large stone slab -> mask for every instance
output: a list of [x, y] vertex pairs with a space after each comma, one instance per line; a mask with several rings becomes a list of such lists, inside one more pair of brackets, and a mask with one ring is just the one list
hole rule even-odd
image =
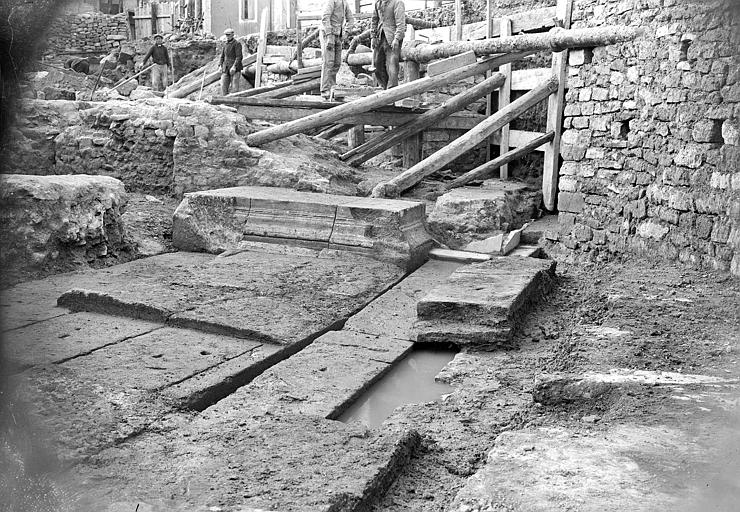
[[0, 212], [0, 235], [3, 241], [0, 251], [0, 264], [5, 272], [41, 269], [50, 265], [71, 267], [100, 259], [123, 256], [132, 252], [133, 248], [126, 240], [121, 215], [127, 199], [123, 183], [116, 179], [104, 176], [73, 175], [39, 176], [14, 174], [0, 176], [0, 202], [3, 206]]
[[243, 251], [224, 258], [200, 253], [173, 253], [135, 261], [119, 266], [116, 271], [91, 274], [83, 283], [84, 288], [70, 290], [61, 295], [58, 303], [75, 311], [90, 311], [145, 319], [173, 325], [286, 345], [308, 342], [319, 333], [343, 321], [399, 279], [404, 272], [396, 266], [357, 256], [327, 259]]
[[139, 436], [132, 441], [109, 449], [69, 472], [61, 484], [77, 490], [74, 510], [81, 512], [131, 510], [135, 509], [162, 512], [182, 512], [200, 510], [247, 511], [270, 510], [289, 512], [332, 512], [368, 509], [375, 498], [383, 494], [410, 458], [421, 438], [413, 431], [372, 431], [361, 425], [350, 425], [311, 416], [295, 415], [258, 415], [247, 409], [242, 409], [238, 417], [223, 417], [206, 410], [190, 423], [174, 431]]
[[429, 343], [454, 343], [459, 345], [496, 346], [505, 345], [509, 339], [520, 310], [550, 286], [555, 272], [555, 261], [516, 257], [497, 257], [487, 261], [461, 267], [449, 276], [446, 282], [436, 287], [417, 303], [417, 314], [419, 319], [414, 326], [418, 341]]
[[444, 194], [437, 199], [435, 206], [428, 219], [429, 230], [452, 249], [462, 248], [471, 241], [481, 239], [496, 233], [507, 232], [520, 227], [535, 216], [541, 200], [541, 192], [529, 188], [526, 184], [508, 181], [488, 180], [480, 187], [463, 187], [454, 189]]
[[231, 417], [243, 410], [250, 410], [253, 414], [262, 413], [278, 414], [297, 413], [332, 418], [338, 417], [344, 410], [398, 361], [408, 353], [413, 343], [409, 341], [343, 330], [330, 332], [318, 338], [310, 345], [292, 357], [272, 367], [254, 380], [210, 408], [209, 413], [223, 418]]
[[234, 187], [186, 194], [173, 218], [173, 243], [182, 250], [215, 252], [250, 247], [263, 243], [294, 245], [332, 253], [336, 251], [348, 251], [391, 263], [405, 269], [414, 269], [424, 261], [432, 242], [424, 226], [424, 204], [415, 202], [300, 192], [287, 189], [258, 187]]
[[91, 313], [76, 313], [63, 315], [25, 327], [9, 331], [3, 335], [4, 357], [11, 368], [24, 369], [30, 366], [57, 363], [89, 353], [104, 346], [113, 344], [162, 328], [160, 324]]

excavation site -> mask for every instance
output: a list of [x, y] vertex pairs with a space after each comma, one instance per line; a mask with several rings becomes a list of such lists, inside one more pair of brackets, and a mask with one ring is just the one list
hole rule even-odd
[[736, 0], [144, 0], [9, 0], [0, 7], [2, 107], [0, 150], [0, 512], [523, 512], [626, 511], [731, 512], [740, 510], [740, 3]]

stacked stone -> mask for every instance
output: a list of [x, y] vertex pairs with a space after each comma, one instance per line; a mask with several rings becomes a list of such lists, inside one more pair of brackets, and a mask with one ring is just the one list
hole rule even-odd
[[558, 203], [560, 231], [556, 236], [567, 248], [599, 258], [629, 251], [656, 254], [697, 267], [728, 270], [740, 276], [740, 11], [733, 0], [715, 0], [704, 2], [679, 2], [675, 0], [577, 0], [574, 7], [574, 27], [621, 24], [645, 27], [646, 33], [635, 42], [570, 52], [559, 188]]
[[129, 39], [129, 30], [126, 14], [110, 15], [94, 12], [80, 14], [59, 16], [50, 26], [48, 35], [49, 47], [51, 51], [74, 53], [99, 52], [107, 52], [120, 46], [121, 42]]

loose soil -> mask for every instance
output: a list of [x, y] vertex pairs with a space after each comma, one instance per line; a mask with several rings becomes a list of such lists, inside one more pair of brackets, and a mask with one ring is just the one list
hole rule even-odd
[[[606, 372], [614, 368], [677, 372], [733, 378], [740, 376], [740, 281], [721, 274], [699, 272], [663, 262], [638, 259], [601, 265], [559, 264], [557, 285], [525, 318], [516, 335], [517, 349], [506, 352], [472, 354], [446, 372], [454, 383], [476, 381], [456, 401], [399, 409], [388, 422], [394, 425], [414, 425], [423, 437], [421, 450], [373, 511], [446, 511], [469, 477], [483, 466], [500, 433], [543, 427], [558, 427], [586, 435], [626, 425], [645, 427], [676, 427], [695, 432], [689, 443], [720, 431], [723, 425], [740, 426], [737, 415], [719, 413], [717, 407], [706, 402], [706, 407], [675, 398], [676, 390], [646, 386], [605, 394], [598, 398], [572, 404], [541, 405], [533, 402], [531, 392], [535, 376], [543, 373], [564, 372], [579, 374], [587, 371]], [[737, 448], [737, 442], [718, 434], [711, 447], [716, 456], [714, 464], [694, 464], [688, 460], [675, 460], [673, 466], [652, 467], [661, 477], [655, 486], [667, 488], [670, 496], [709, 480], [732, 466], [726, 454]], [[726, 483], [715, 494], [699, 495], [697, 504], [738, 503], [740, 488]], [[542, 510], [578, 510], [582, 508], [571, 500]], [[508, 508], [503, 497], [500, 505], [479, 510], [541, 510], [534, 507]], [[737, 389], [733, 405], [737, 411]]]

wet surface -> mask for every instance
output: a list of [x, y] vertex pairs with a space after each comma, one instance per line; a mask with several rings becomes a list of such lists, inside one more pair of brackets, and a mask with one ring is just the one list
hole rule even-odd
[[435, 377], [446, 364], [454, 358], [456, 351], [445, 348], [417, 348], [396, 365], [379, 381], [370, 388], [337, 419], [346, 423], [362, 423], [370, 427], [380, 426], [396, 407], [406, 404], [430, 402], [438, 399], [442, 396], [454, 390], [450, 385], [435, 381]]

